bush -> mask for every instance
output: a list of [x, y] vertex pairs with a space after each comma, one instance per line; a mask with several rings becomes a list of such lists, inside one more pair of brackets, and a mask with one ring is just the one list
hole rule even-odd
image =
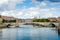
[[46, 19], [34, 19], [33, 22], [50, 22], [50, 20]]
[[2, 22], [4, 23], [5, 22], [16, 22], [16, 20], [4, 20], [4, 18]]
[[16, 20], [9, 20], [9, 22], [16, 22]]

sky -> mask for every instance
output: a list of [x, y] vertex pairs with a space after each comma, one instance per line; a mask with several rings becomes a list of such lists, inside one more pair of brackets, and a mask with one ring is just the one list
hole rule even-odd
[[13, 17], [17, 18], [21, 18], [25, 19], [28, 18], [32, 18], [37, 17], [38, 18], [42, 18], [55, 17], [60, 17], [60, 0], [0, 0], [0, 15], [5, 16]]

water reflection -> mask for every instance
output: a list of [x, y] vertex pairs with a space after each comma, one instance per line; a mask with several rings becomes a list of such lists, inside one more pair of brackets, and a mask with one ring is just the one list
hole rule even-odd
[[38, 28], [42, 27], [42, 26], [30, 25], [20, 25], [21, 28]]
[[55, 28], [29, 28], [31, 29], [27, 28], [28, 29], [24, 28], [13, 28], [15, 29], [12, 28], [10, 29], [3, 29], [2, 32], [2, 40], [59, 40], [58, 33]]

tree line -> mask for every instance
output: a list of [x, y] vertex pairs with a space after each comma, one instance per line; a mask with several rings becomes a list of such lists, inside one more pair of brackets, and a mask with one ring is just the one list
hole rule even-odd
[[[52, 22], [48, 19], [46, 18], [43, 18], [39, 19], [34, 19], [33, 22]], [[56, 21], [51, 21], [54, 22], [58, 22]]]
[[7, 22], [5, 23], [10, 22], [8, 23], [12, 22], [16, 22], [16, 20], [7, 20], [3, 19], [2, 23]]

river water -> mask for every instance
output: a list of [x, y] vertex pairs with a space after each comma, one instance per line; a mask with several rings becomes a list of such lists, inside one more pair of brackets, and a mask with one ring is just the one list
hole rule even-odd
[[1, 30], [0, 33], [0, 40], [60, 40], [60, 35], [58, 34], [58, 30], [56, 28], [52, 28], [51, 26], [51, 28], [47, 27], [42, 27], [38, 28], [38, 26], [35, 26], [35, 27], [32, 25], [24, 25], [20, 26], [22, 28], [6, 28]]

